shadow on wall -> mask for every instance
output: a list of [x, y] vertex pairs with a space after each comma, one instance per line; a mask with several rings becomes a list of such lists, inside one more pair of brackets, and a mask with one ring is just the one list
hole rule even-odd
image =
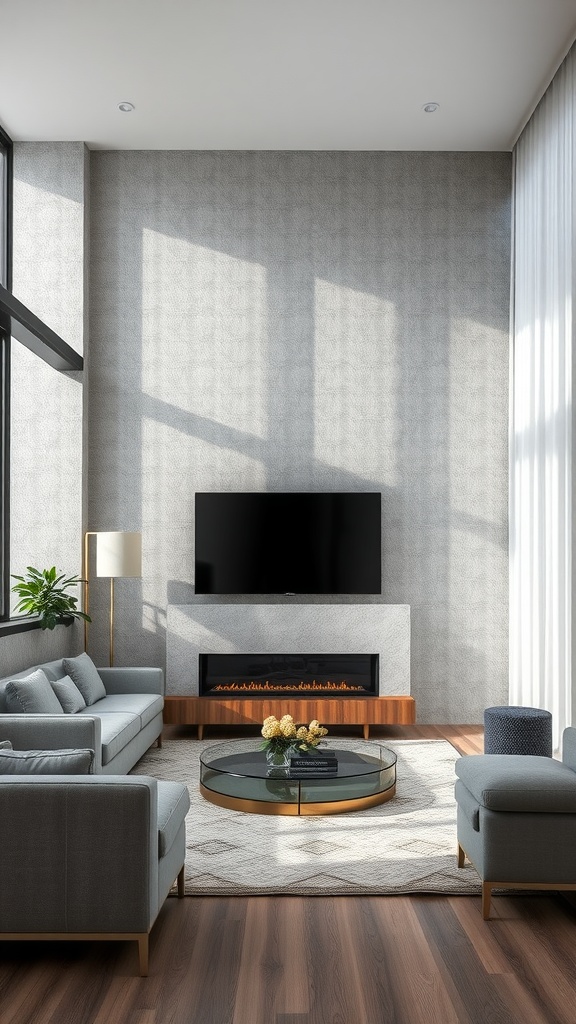
[[503, 701], [507, 687], [507, 420], [510, 154], [204, 153], [93, 153], [90, 396], [90, 518], [93, 529], [143, 529], [145, 576], [140, 597], [119, 593], [117, 651], [122, 661], [163, 664], [166, 593], [176, 579], [193, 584], [193, 496], [197, 490], [380, 490], [383, 496], [383, 601], [412, 606], [412, 684], [422, 721], [479, 721], [484, 705]]

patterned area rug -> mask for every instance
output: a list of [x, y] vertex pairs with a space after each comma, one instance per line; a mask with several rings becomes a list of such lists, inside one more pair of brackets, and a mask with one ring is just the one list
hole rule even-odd
[[[454, 763], [459, 755], [449, 743], [439, 740], [389, 740], [384, 744], [398, 755], [396, 796], [388, 802], [372, 809], [329, 816], [298, 817], [258, 815], [223, 809], [202, 799], [198, 788], [200, 751], [215, 742], [182, 739], [165, 741], [162, 749], [152, 748], [137, 765], [133, 772], [187, 783], [192, 803], [187, 820], [186, 894], [193, 895], [249, 895], [264, 894], [331, 895], [422, 893], [479, 894], [481, 885], [474, 869], [468, 864], [460, 871], [456, 866], [456, 806], [454, 796]], [[342, 748], [354, 745], [352, 741], [340, 740], [333, 745]]]

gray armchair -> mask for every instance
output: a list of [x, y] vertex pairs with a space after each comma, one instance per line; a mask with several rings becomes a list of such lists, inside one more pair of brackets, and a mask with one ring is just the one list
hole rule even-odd
[[0, 939], [130, 939], [138, 941], [141, 975], [148, 974], [148, 934], [174, 881], [178, 878], [178, 896], [184, 895], [185, 817], [190, 804], [188, 791], [181, 783], [159, 781], [146, 776], [19, 775], [0, 777], [0, 817], [2, 836], [2, 869], [0, 873]]
[[482, 913], [485, 920], [489, 919], [492, 888], [576, 890], [576, 728], [570, 727], [564, 731], [562, 761], [543, 756], [494, 754], [464, 756], [456, 762], [458, 866], [463, 867], [467, 856], [482, 879]]

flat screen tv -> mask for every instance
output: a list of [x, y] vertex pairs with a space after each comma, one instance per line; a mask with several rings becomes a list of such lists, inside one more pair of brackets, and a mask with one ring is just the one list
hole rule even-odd
[[195, 590], [197, 594], [291, 594], [298, 595], [381, 594], [381, 493], [228, 493], [197, 493], [195, 504]]

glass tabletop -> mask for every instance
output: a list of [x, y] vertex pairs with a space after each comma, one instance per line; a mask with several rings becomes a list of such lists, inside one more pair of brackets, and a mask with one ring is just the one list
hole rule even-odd
[[[201, 764], [212, 771], [247, 778], [266, 779], [269, 769], [264, 750], [258, 748], [258, 739], [252, 740], [234, 740], [208, 747], [200, 756]], [[345, 748], [326, 743], [318, 747], [315, 752], [320, 757], [323, 753], [336, 755], [338, 769], [337, 774], [338, 778], [350, 778], [366, 776], [393, 767], [396, 762], [396, 753], [375, 741], [347, 741]], [[309, 769], [309, 778], [313, 777], [313, 771]]]

